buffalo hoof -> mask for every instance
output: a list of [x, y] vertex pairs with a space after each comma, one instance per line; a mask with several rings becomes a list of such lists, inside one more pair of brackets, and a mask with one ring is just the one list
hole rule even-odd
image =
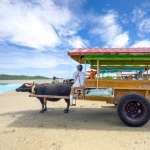
[[67, 107], [64, 111], [68, 110]]
[[38, 113], [43, 113], [45, 111], [42, 110]]
[[69, 111], [69, 109], [65, 109], [64, 112], [64, 113], [68, 113]]
[[48, 109], [46, 108], [44, 109], [43, 109], [38, 113], [42, 113]]
[[44, 111], [47, 111], [47, 108], [45, 108]]

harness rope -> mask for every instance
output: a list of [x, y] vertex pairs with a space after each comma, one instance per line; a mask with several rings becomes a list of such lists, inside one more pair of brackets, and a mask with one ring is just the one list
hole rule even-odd
[[31, 93], [34, 94], [35, 94], [35, 86], [34, 84], [31, 88]]

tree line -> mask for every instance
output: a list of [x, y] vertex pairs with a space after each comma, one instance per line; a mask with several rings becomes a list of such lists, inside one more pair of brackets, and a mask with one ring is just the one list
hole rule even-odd
[[42, 76], [32, 76], [18, 75], [10, 75], [4, 74], [0, 74], [0, 80], [28, 80], [32, 79], [30, 80], [35, 79], [50, 79], [50, 78]]

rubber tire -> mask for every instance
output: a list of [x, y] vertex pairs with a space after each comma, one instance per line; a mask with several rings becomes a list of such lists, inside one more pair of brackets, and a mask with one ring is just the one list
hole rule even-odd
[[[148, 101], [142, 96], [137, 94], [128, 94], [130, 95], [126, 95], [121, 98], [117, 106], [117, 110], [119, 117], [123, 123], [124, 123], [129, 126], [136, 127], [142, 126], [148, 122], [150, 117], [150, 105]], [[140, 120], [132, 119], [134, 120], [129, 119], [129, 118], [124, 112], [125, 103], [126, 104], [131, 101], [139, 101], [139, 103], [143, 104], [144, 110], [145, 111], [144, 114]]]

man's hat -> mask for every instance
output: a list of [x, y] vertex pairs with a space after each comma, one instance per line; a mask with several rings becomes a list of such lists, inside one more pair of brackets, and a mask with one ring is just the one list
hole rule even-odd
[[55, 77], [54, 75], [53, 80], [57, 78]]
[[83, 66], [82, 65], [78, 65], [77, 68], [81, 70], [82, 70]]

